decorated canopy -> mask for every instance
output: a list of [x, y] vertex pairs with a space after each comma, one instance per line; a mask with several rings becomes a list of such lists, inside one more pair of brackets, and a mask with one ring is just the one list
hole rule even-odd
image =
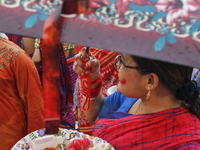
[[[48, 121], [50, 121], [50, 127], [57, 126], [59, 119], [59, 104], [57, 100], [59, 97], [59, 90], [57, 82], [59, 77], [58, 55], [56, 51], [57, 44], [60, 42], [65, 42], [94, 47], [101, 48], [122, 53], [126, 53], [138, 56], [155, 59], [195, 67], [200, 68], [200, 0], [64, 0], [0, 0], [0, 31], [2, 32], [26, 36], [36, 37], [44, 39], [43, 57], [44, 57], [44, 94], [45, 104], [46, 127], [48, 127]], [[51, 117], [55, 119], [53, 125]]]
[[[199, 59], [200, 53], [200, 1], [196, 0], [114, 0], [65, 0], [64, 5], [62, 0], [1, 0], [0, 7], [0, 31], [10, 33], [42, 38], [44, 23], [53, 13], [60, 13], [61, 25], [61, 42], [69, 42], [82, 45], [101, 48], [114, 51], [127, 53], [144, 57], [152, 58], [161, 60], [195, 67], [199, 67], [200, 63]], [[87, 11], [87, 14], [80, 13]]]

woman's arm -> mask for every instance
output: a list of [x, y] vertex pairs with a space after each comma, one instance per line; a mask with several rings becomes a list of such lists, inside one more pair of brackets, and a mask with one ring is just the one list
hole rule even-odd
[[34, 45], [35, 43], [35, 38], [27, 37], [22, 37], [23, 41], [23, 48], [26, 52], [28, 54], [33, 54], [35, 49]]
[[32, 60], [36, 67], [37, 68], [41, 66], [41, 59], [40, 52], [39, 48], [35, 48], [34, 54], [33, 55]]
[[[98, 115], [101, 108], [102, 103], [104, 99], [104, 97], [101, 93], [98, 97], [93, 100], [90, 100], [90, 108], [86, 111], [84, 111], [85, 116], [88, 121], [93, 124], [96, 124], [97, 123], [99, 119]], [[83, 97], [83, 104], [85, 101], [85, 97]], [[88, 104], [87, 102], [86, 105], [86, 109], [88, 105]]]
[[[101, 90], [100, 83], [98, 82], [91, 84], [91, 88], [89, 90], [87, 81], [88, 75], [90, 78], [92, 83], [92, 81], [94, 81], [99, 78], [100, 74], [100, 64], [99, 62], [92, 53], [89, 52], [90, 59], [89, 61], [88, 56], [86, 52], [86, 48], [83, 48], [80, 53], [75, 56], [75, 61], [73, 67], [73, 69], [81, 78], [86, 80], [86, 82], [84, 84], [82, 81], [82, 92], [84, 86], [85, 91], [98, 89], [98, 91]], [[90, 102], [90, 106], [89, 109], [84, 111], [84, 113], [86, 117], [87, 120], [92, 123], [96, 123], [98, 120], [98, 114], [101, 108], [102, 103], [104, 98], [104, 96], [100, 94], [101, 95], [96, 95], [95, 98], [93, 97], [90, 98], [87, 102], [84, 107], [87, 108], [88, 108], [88, 102]], [[86, 94], [82, 94], [85, 95], [82, 100], [82, 104], [84, 104], [86, 100]]]

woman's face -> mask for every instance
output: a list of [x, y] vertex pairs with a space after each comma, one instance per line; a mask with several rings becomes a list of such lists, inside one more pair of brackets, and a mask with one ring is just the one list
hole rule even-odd
[[[128, 68], [123, 66], [119, 61], [118, 65], [120, 66], [118, 71], [118, 75], [119, 81], [117, 90], [124, 95], [128, 97], [138, 98], [142, 98], [142, 95], [146, 95], [144, 94], [146, 91], [144, 87], [143, 75], [137, 70], [133, 68]], [[131, 56], [126, 54], [121, 54], [121, 59], [123, 63], [127, 66], [134, 67], [138, 67], [136, 63], [132, 60]]]

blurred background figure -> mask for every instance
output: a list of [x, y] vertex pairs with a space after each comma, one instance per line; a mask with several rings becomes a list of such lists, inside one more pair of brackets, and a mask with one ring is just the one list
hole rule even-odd
[[[75, 129], [75, 119], [73, 109], [73, 96], [74, 84], [78, 76], [73, 70], [73, 61], [74, 61], [73, 57], [76, 53], [76, 45], [74, 44], [64, 43], [60, 43], [59, 47], [58, 47], [60, 66], [60, 114], [61, 118], [60, 127], [70, 129]], [[41, 46], [43, 41], [39, 39], [35, 39], [35, 50], [33, 55], [32, 60], [37, 68], [40, 75], [41, 85], [42, 83], [42, 51]]]

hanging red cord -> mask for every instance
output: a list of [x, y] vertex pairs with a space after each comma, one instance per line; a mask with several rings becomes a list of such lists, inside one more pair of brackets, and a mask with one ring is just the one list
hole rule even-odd
[[[85, 110], [85, 111], [89, 109], [90, 105], [90, 101], [89, 103], [90, 98], [91, 84], [90, 71], [89, 67], [88, 69], [89, 73], [88, 75], [78, 75], [82, 78], [87, 78], [88, 83], [87, 81], [88, 90], [87, 90], [85, 103], [83, 105], [83, 110]], [[88, 100], [88, 107], [86, 110], [85, 106], [87, 102]], [[84, 59], [83, 61], [86, 63], [87, 63]]]
[[[91, 85], [91, 80], [89, 75], [87, 78], [88, 83], [87, 81], [88, 89], [86, 95], [86, 97], [85, 101], [83, 105], [83, 110], [86, 111], [89, 109], [90, 105], [90, 99]], [[88, 107], [86, 109], [86, 103], [88, 103]], [[84, 82], [82, 82], [82, 83], [84, 87]], [[83, 79], [83, 81], [84, 81], [84, 80]]]
[[[90, 76], [87, 76], [87, 82], [84, 78], [82, 81], [82, 88], [83, 96], [84, 94], [86, 98], [84, 103], [83, 104], [83, 110], [86, 111], [90, 108], [90, 98], [94, 98], [98, 96], [101, 92], [101, 89], [103, 82], [101, 73], [99, 77], [99, 78], [92, 82], [91, 81]], [[99, 87], [97, 89], [91, 90], [91, 84], [97, 83], [98, 81], [99, 83]], [[88, 86], [86, 89], [85, 84], [89, 85]], [[88, 104], [88, 106], [86, 109], [86, 104]]]
[[[91, 83], [90, 72], [90, 68], [88, 62], [91, 58], [88, 56], [88, 60], [86, 61], [82, 59], [82, 61], [84, 61], [85, 62], [87, 67], [88, 67], [88, 70], [89, 74], [87, 75], [80, 75], [79, 74], [80, 78], [84, 78], [82, 81], [82, 88], [83, 96], [84, 94], [86, 98], [84, 103], [83, 104], [83, 110], [86, 111], [90, 108], [90, 98], [93, 97], [91, 98], [97, 97], [100, 93], [103, 81], [102, 78], [101, 74], [100, 73], [99, 78], [92, 82]], [[98, 81], [100, 84], [99, 88], [95, 89], [96, 90], [91, 90], [91, 84], [97, 83]], [[89, 47], [88, 46], [86, 50], [87, 54], [88, 55], [89, 51]], [[87, 84], [87, 88], [86, 89], [85, 84]], [[88, 104], [88, 106], [86, 109], [86, 104]], [[85, 79], [85, 78], [87, 78], [87, 82]]]

